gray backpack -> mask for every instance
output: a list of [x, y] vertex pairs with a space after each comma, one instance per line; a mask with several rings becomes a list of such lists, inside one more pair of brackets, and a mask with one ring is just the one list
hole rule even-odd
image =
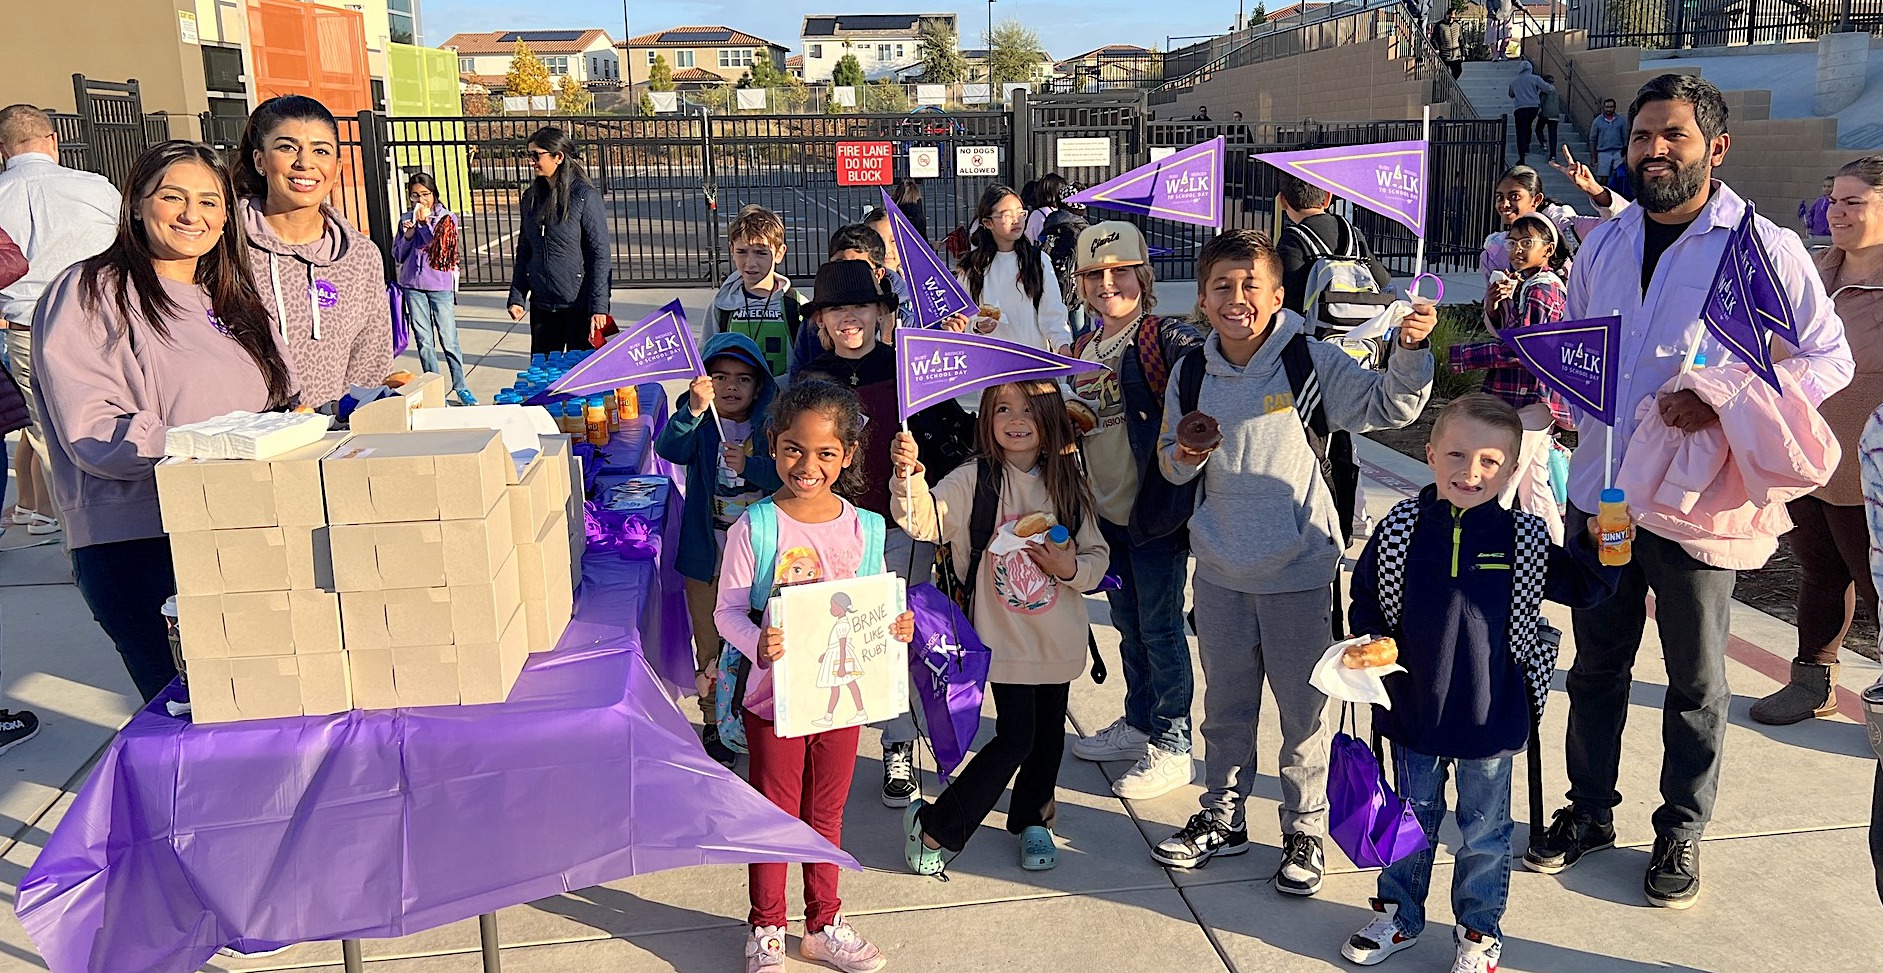
[[1312, 260], [1305, 287], [1304, 315], [1315, 327], [1316, 337], [1338, 336], [1375, 317], [1394, 302], [1395, 296], [1382, 290], [1372, 273], [1371, 263], [1362, 253], [1356, 232], [1344, 220], [1340, 223], [1343, 240], [1337, 240], [1338, 250], [1330, 246], [1305, 226], [1298, 224], [1289, 226]]

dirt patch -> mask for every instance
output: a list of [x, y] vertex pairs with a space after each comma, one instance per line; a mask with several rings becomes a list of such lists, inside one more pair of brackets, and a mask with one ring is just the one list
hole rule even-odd
[[[1799, 568], [1786, 538], [1780, 537], [1777, 551], [1761, 570], [1738, 572], [1734, 594], [1736, 599], [1795, 626], [1797, 622], [1794, 599], [1799, 582]], [[1368, 433], [1368, 438], [1422, 463], [1434, 418], [1449, 400], [1434, 398], [1418, 419], [1404, 428]], [[1878, 641], [1878, 623], [1859, 608], [1845, 641], [1846, 646], [1867, 655], [1875, 652]], [[1783, 656], [1793, 651], [1794, 646], [1777, 646], [1772, 648]], [[1573, 433], [1567, 444], [1574, 446]]]

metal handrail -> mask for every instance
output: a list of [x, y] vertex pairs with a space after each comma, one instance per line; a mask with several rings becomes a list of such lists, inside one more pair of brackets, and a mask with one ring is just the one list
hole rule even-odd
[[1399, 5], [1404, 0], [1361, 0], [1355, 5], [1345, 5], [1336, 0], [1323, 5], [1322, 13], [1313, 20], [1296, 23], [1281, 29], [1254, 33], [1243, 43], [1201, 67], [1181, 77], [1170, 80], [1153, 90], [1158, 93], [1183, 91], [1193, 87], [1217, 71], [1270, 59], [1258, 57], [1245, 57], [1256, 45], [1271, 41], [1279, 36], [1319, 26], [1333, 20], [1349, 17], [1356, 17]]
[[1394, 18], [1402, 39], [1411, 46], [1414, 53], [1412, 70], [1417, 74], [1422, 73], [1434, 83], [1438, 96], [1435, 100], [1447, 103], [1451, 118], [1475, 118], [1479, 117], [1449, 68], [1440, 57], [1431, 39], [1430, 25], [1425, 23], [1423, 16], [1415, 17], [1402, 5], [1394, 8]]

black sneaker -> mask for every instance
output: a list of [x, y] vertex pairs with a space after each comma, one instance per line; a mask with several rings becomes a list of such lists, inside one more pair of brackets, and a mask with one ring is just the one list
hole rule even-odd
[[31, 711], [15, 711], [0, 709], [0, 755], [34, 737], [39, 731], [40, 723], [38, 717]]
[[1550, 825], [1542, 836], [1532, 839], [1522, 858], [1526, 869], [1545, 874], [1556, 874], [1572, 866], [1586, 854], [1614, 847], [1616, 835], [1612, 823], [1600, 823], [1586, 813], [1577, 811], [1573, 805], [1557, 809]]
[[1194, 868], [1203, 866], [1211, 857], [1240, 855], [1249, 849], [1246, 828], [1232, 828], [1221, 822], [1210, 811], [1199, 811], [1191, 817], [1183, 828], [1153, 848], [1151, 854], [1157, 862], [1171, 867]]
[[1649, 867], [1644, 878], [1644, 894], [1651, 905], [1678, 910], [1686, 909], [1694, 905], [1700, 890], [1699, 839], [1679, 839], [1657, 836]]
[[710, 758], [725, 767], [731, 768], [736, 764], [737, 754], [720, 739], [716, 725], [710, 724], [703, 728], [701, 736], [703, 747]]
[[1317, 836], [1301, 833], [1284, 834], [1282, 860], [1273, 879], [1274, 886], [1279, 893], [1297, 896], [1313, 896], [1322, 886], [1325, 863], [1321, 839]]
[[884, 748], [883, 760], [884, 776], [882, 791], [882, 802], [887, 808], [903, 808], [908, 806], [919, 790], [914, 767], [914, 742], [887, 744]]

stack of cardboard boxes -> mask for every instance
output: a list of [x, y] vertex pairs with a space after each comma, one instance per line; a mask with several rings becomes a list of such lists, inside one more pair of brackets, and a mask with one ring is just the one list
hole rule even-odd
[[196, 723], [398, 707], [492, 703], [506, 699], [530, 653], [551, 650], [572, 616], [574, 575], [568, 516], [572, 479], [568, 437], [543, 437], [541, 454], [520, 469], [495, 430], [481, 429], [334, 435], [320, 443], [269, 461], [171, 461], [159, 465], [159, 492], [179, 580], [178, 625]]

